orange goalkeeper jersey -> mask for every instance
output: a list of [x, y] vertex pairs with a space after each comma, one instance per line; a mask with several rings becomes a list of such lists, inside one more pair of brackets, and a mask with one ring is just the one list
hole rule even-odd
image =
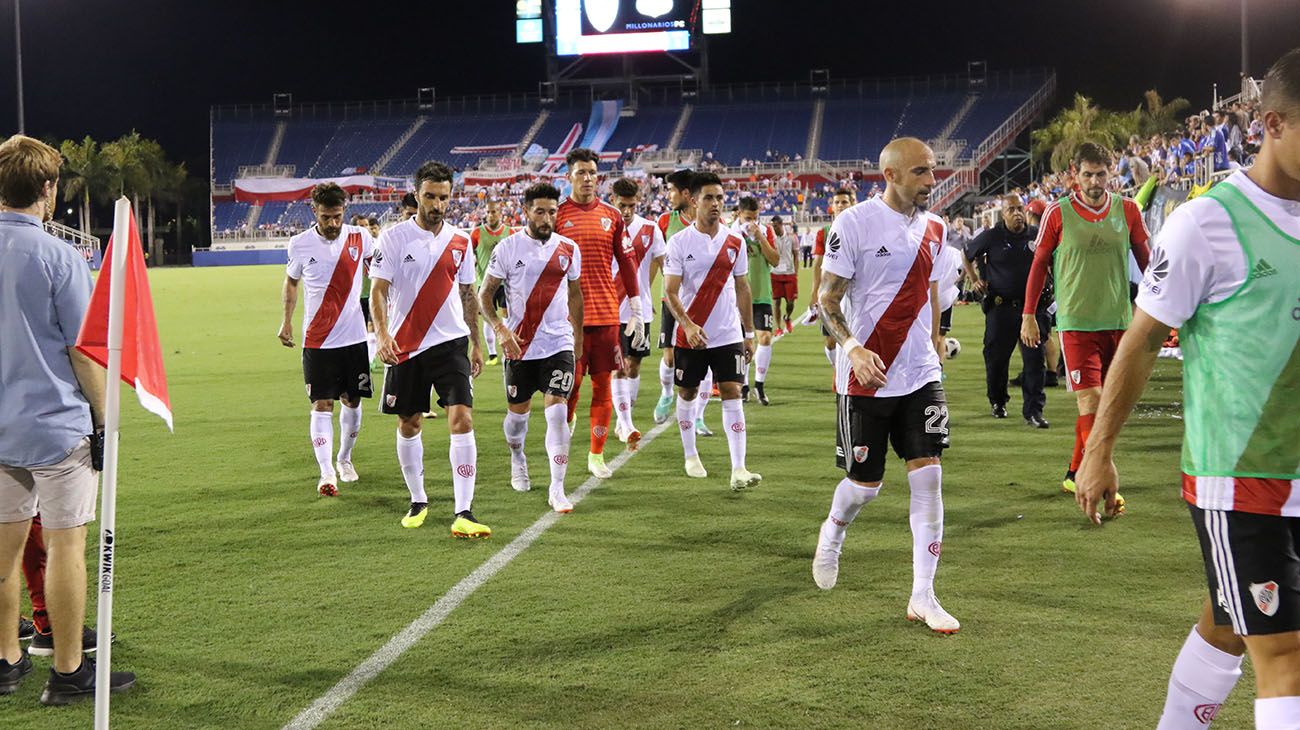
[[616, 259], [619, 264], [619, 276], [627, 292], [632, 295], [639, 294], [636, 260], [625, 246], [623, 221], [620, 212], [612, 206], [597, 199], [585, 204], [580, 204], [567, 197], [559, 206], [556, 221], [556, 232], [576, 242], [580, 251], [581, 271], [580, 282], [584, 300], [584, 326], [618, 325], [620, 293], [613, 284], [612, 264]]

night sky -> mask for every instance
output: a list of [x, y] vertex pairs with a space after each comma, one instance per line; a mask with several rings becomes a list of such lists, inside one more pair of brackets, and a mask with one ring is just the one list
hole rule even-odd
[[[196, 175], [207, 175], [209, 106], [214, 103], [267, 102], [273, 92], [289, 91], [300, 101], [408, 98], [421, 86], [436, 86], [439, 96], [506, 91], [535, 91], [544, 76], [543, 46], [515, 46], [513, 32], [514, 2], [304, 2], [209, 0], [22, 0], [27, 132], [36, 136], [111, 139], [133, 128], [160, 141], [171, 157], [186, 161]], [[1058, 104], [1079, 90], [1110, 106], [1135, 107], [1144, 89], [1156, 87], [1167, 97], [1186, 96], [1198, 109], [1208, 105], [1212, 82], [1233, 93], [1240, 64], [1239, 0], [1094, 0], [1087, 2], [921, 3], [898, 5], [874, 2], [784, 2], [733, 0], [733, 35], [710, 37], [713, 81], [807, 80], [809, 68], [829, 68], [834, 79], [959, 72], [969, 60], [988, 60], [991, 69], [1054, 67], [1058, 72]], [[1300, 1], [1250, 0], [1250, 69], [1256, 76], [1300, 38]], [[16, 129], [13, 0], [0, 0], [0, 136]]]

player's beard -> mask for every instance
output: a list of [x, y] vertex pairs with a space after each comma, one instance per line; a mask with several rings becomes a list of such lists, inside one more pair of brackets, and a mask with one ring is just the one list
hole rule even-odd
[[1094, 188], [1091, 188], [1085, 191], [1085, 196], [1088, 202], [1095, 205], [1100, 203], [1103, 199], [1105, 191], [1104, 187], [1098, 187]]
[[927, 188], [917, 192], [919, 193], [914, 197], [914, 204], [917, 209], [923, 211], [928, 209], [932, 189]]
[[431, 230], [438, 227], [443, 221], [443, 212], [435, 210], [431, 210], [426, 213], [422, 213], [420, 214], [424, 222], [426, 229]]
[[320, 226], [318, 225], [321, 234], [327, 241], [333, 241], [337, 239], [341, 233], [341, 227], [332, 227]]
[[529, 230], [530, 236], [539, 241], [543, 241], [547, 240], [553, 231], [553, 227], [549, 224], [543, 224], [539, 226], [529, 223]]

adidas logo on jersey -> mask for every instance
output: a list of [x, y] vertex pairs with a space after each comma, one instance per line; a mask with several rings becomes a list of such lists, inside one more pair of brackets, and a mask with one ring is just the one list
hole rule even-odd
[[524, 268], [525, 266], [524, 262], [521, 261], [523, 260], [517, 260], [516, 264], [515, 264], [514, 268], [518, 269], [519, 268]]
[[1260, 259], [1252, 271], [1252, 278], [1257, 279], [1277, 274], [1279, 272], [1264, 259]]
[[317, 261], [313, 258], [315, 257], [310, 257], [308, 263], [309, 265], [317, 263]]
[[404, 263], [416, 262], [414, 258], [411, 254], [407, 254], [403, 260], [403, 264]]
[[888, 249], [884, 246], [881, 246], [875, 255], [877, 258], [884, 257], [888, 257], [891, 255]]
[[565, 228], [569, 228], [574, 226], [574, 223], [570, 220], [571, 221], [566, 221], [563, 227]]
[[692, 254], [688, 254], [688, 255], [685, 260], [688, 261], [693, 261], [695, 260]]

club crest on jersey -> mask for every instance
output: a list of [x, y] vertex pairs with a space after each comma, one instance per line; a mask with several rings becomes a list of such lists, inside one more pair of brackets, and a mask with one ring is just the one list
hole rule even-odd
[[607, 232], [611, 230], [612, 225], [612, 221], [608, 218], [602, 218], [601, 223], [602, 229]]
[[348, 249], [349, 254], [353, 261], [358, 261], [360, 252], [358, 246], [349, 246]]
[[734, 249], [729, 249], [727, 253], [729, 261], [734, 264], [737, 257], [737, 251]]
[[1249, 585], [1250, 592], [1255, 601], [1256, 607], [1265, 615], [1271, 617], [1277, 613], [1280, 605], [1280, 598], [1278, 590], [1278, 585], [1274, 580], [1263, 583], [1253, 583]]
[[510, 397], [513, 398], [517, 397], [517, 386], [512, 384], [507, 386], [507, 392]]
[[569, 267], [570, 261], [569, 257], [561, 254], [558, 258], [558, 264], [562, 270], [567, 271]]
[[854, 446], [853, 451], [853, 458], [856, 463], [864, 463], [868, 457], [869, 451], [869, 446]]
[[453, 263], [455, 267], [459, 267], [462, 261], [463, 253], [461, 250], [452, 250], [452, 257]]
[[1072, 380], [1077, 386], [1081, 381], [1081, 371], [1077, 369], [1070, 371], [1070, 376]]
[[385, 395], [385, 402], [388, 407], [395, 407], [397, 400], [396, 396], [392, 394]]

